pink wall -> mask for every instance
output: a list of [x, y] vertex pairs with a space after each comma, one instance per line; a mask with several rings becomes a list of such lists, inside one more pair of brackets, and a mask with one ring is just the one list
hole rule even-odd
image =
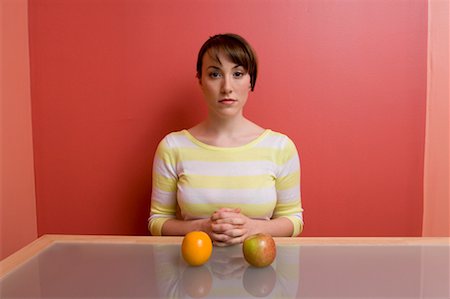
[[0, 100], [1, 107], [0, 117], [0, 260], [37, 238], [36, 206], [35, 199], [31, 119], [30, 76], [29, 69], [27, 0], [1, 0], [0, 5]]
[[449, 205], [449, 136], [449, 21], [449, 1], [429, 0], [428, 29], [428, 79], [426, 136], [424, 178], [424, 203], [423, 236], [450, 236]]
[[161, 0], [157, 1], [76, 1], [39, 0], [30, 2], [30, 46], [33, 125], [39, 233], [145, 234], [151, 184], [151, 165], [156, 144], [169, 131], [193, 126], [205, 112], [195, 77], [195, 61], [198, 48], [207, 37], [218, 32], [235, 32], [247, 37], [259, 54], [261, 70], [255, 92], [250, 97], [247, 109], [248, 116], [263, 126], [287, 133], [297, 143], [302, 159], [302, 189], [306, 223], [304, 236], [419, 236], [422, 230], [423, 164], [427, 69], [427, 1], [240, 1], [236, 0], [206, 1]]

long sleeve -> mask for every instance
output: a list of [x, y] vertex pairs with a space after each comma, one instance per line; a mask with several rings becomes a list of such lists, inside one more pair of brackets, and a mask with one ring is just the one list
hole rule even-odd
[[166, 138], [159, 143], [156, 151], [153, 164], [152, 187], [151, 206], [151, 210], [148, 224], [148, 228], [152, 235], [161, 235], [161, 230], [164, 222], [176, 216], [176, 210], [177, 202], [176, 198], [177, 190], [177, 181], [175, 153], [173, 149], [169, 145]]
[[293, 142], [288, 138], [285, 145], [277, 158], [278, 169], [276, 179], [277, 204], [274, 210], [273, 218], [282, 217], [286, 217], [293, 223], [294, 227], [293, 236], [299, 235], [303, 229], [303, 217], [302, 213], [303, 211], [301, 203], [300, 178], [300, 164], [298, 152]]

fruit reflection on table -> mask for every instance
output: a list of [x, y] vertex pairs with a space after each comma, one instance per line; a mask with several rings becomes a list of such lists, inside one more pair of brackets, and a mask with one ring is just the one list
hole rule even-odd
[[217, 277], [221, 280], [240, 279], [243, 287], [247, 293], [255, 297], [264, 297], [269, 295], [273, 290], [277, 281], [277, 276], [274, 268], [270, 265], [263, 268], [259, 268], [252, 266], [246, 266], [243, 271], [235, 272], [231, 272], [226, 275], [215, 273], [213, 276], [206, 264], [198, 267], [187, 267], [183, 272], [181, 282], [182, 290], [188, 295], [193, 298], [201, 298], [207, 296], [211, 291], [213, 283], [213, 277]]
[[257, 297], [263, 297], [269, 295], [275, 286], [277, 277], [275, 271], [271, 265], [266, 267], [258, 268], [251, 265], [244, 259], [241, 245], [229, 247], [216, 247], [214, 248], [210, 262], [202, 266], [198, 267], [187, 266], [183, 272], [182, 283], [182, 287], [184, 292], [193, 298], [199, 298], [207, 296], [211, 291], [214, 278], [222, 284], [226, 285], [231, 289], [244, 289], [249, 295]]
[[200, 298], [204, 297], [209, 294], [212, 287], [213, 278], [209, 270], [206, 266], [203, 265], [198, 267], [187, 267], [183, 272], [181, 282], [182, 288], [186, 294], [193, 298]]
[[242, 244], [227, 247], [214, 247], [209, 261], [200, 266], [191, 266], [185, 261], [180, 253], [180, 246], [167, 245], [155, 246], [154, 251], [155, 272], [158, 282], [159, 294], [163, 297], [191, 298], [214, 297], [239, 297], [246, 293], [248, 297], [295, 297], [298, 287], [298, 261], [299, 253], [298, 248], [281, 246], [279, 253], [271, 265], [259, 268], [251, 265], [244, 259]]

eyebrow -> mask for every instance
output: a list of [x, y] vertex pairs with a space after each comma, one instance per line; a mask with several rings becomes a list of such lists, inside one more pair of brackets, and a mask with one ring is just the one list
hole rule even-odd
[[207, 69], [213, 68], [211, 69], [216, 69], [220, 70], [220, 67], [214, 66], [208, 66]]
[[[212, 65], [210, 66], [208, 66], [207, 69], [213, 68], [214, 69], [221, 70], [221, 67], [216, 66]], [[241, 65], [236, 64], [233, 68], [233, 69], [241, 67], [244, 67]]]

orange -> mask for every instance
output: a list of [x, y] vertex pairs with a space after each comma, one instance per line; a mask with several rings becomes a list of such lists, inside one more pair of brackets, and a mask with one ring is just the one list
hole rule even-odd
[[194, 266], [199, 266], [207, 262], [211, 256], [212, 250], [212, 242], [209, 236], [205, 232], [199, 231], [192, 231], [185, 235], [182, 242], [181, 251], [182, 255], [184, 259], [189, 265]]
[[198, 267], [186, 267], [182, 275], [181, 284], [182, 288], [190, 297], [195, 298], [202, 298], [208, 295], [212, 287], [213, 278], [212, 275], [206, 266], [200, 266]]

